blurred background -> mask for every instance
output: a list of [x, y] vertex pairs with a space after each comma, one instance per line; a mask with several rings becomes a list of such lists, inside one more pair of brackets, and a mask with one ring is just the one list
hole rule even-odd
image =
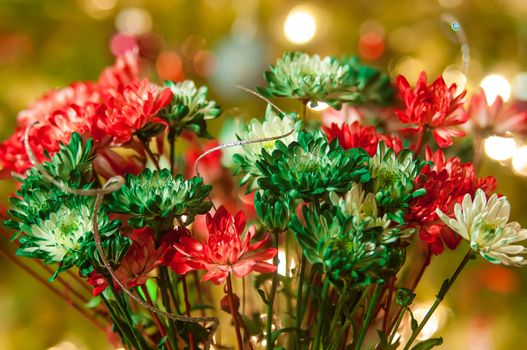
[[[136, 43], [140, 46], [145, 71], [154, 81], [192, 79], [209, 86], [211, 94], [230, 115], [262, 116], [265, 107], [260, 101], [235, 87], [240, 84], [252, 88], [262, 83], [262, 71], [285, 51], [297, 49], [322, 55], [358, 55], [364, 63], [384, 69], [392, 76], [403, 74], [414, 83], [420, 71], [425, 70], [431, 79], [442, 74], [448, 83], [455, 82], [473, 92], [482, 85], [490, 99], [498, 93], [505, 99], [527, 99], [527, 0], [390, 0], [317, 1], [259, 0], [0, 0], [0, 139], [5, 139], [14, 129], [16, 113], [49, 89], [64, 86], [75, 80], [95, 80], [103, 67], [113, 63], [114, 57]], [[436, 316], [428, 323], [422, 338], [438, 334], [445, 338], [444, 349], [488, 350], [527, 349], [525, 331], [527, 323], [527, 271], [493, 266], [479, 259], [467, 269]], [[86, 321], [70, 307], [12, 263], [0, 258], [0, 349], [45, 350], [110, 349], [105, 335]], [[497, 140], [488, 145], [481, 175], [491, 174], [498, 178], [499, 191], [510, 198], [513, 209], [512, 218], [526, 226], [527, 147], [522, 146], [522, 140]], [[451, 272], [460, 252], [447, 252], [434, 261], [433, 267], [426, 273], [418, 294], [416, 316], [432, 302], [439, 285]], [[470, 51], [470, 66], [466, 75], [462, 73], [462, 45], [464, 35]], [[13, 185], [2, 182], [0, 188], [4, 205]], [[216, 136], [222, 122], [220, 117], [210, 128]]]

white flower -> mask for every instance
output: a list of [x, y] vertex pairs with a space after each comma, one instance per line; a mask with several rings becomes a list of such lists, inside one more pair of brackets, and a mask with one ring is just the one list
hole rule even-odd
[[479, 253], [486, 259], [495, 264], [500, 264], [516, 266], [521, 266], [527, 264], [527, 262], [523, 257], [515, 254], [523, 254], [527, 251], [523, 245], [511, 244], [527, 239], [527, 230], [522, 228], [517, 222], [509, 222], [510, 209], [510, 205], [506, 197], [498, 197], [495, 193], [487, 200], [484, 190], [478, 189], [473, 200], [469, 194], [466, 194], [461, 204], [456, 204], [454, 210], [455, 218], [450, 218], [438, 208], [436, 211], [441, 220], [470, 243], [470, 248]]
[[77, 208], [69, 208], [63, 205], [56, 213], [52, 213], [48, 219], [40, 223], [31, 226], [31, 231], [27, 234], [32, 237], [33, 245], [22, 249], [25, 253], [31, 253], [39, 252], [46, 256], [46, 261], [51, 262], [62, 262], [68, 253], [73, 253], [79, 250], [85, 237], [86, 233], [92, 231], [92, 215], [88, 206], [81, 206]]
[[[249, 124], [247, 128], [247, 132], [241, 136], [241, 140], [246, 141], [250, 141], [284, 135], [288, 133], [295, 128], [295, 123], [292, 117], [288, 116], [281, 118], [275, 113], [271, 106], [267, 106], [266, 115], [263, 123], [256, 119], [253, 119]], [[263, 148], [270, 154], [276, 147], [275, 145], [277, 140], [273, 140], [271, 141], [261, 142], [243, 145], [244, 154], [248, 161], [253, 164], [260, 158]], [[287, 145], [296, 140], [298, 134], [296, 130], [286, 137], [278, 139], [286, 145]]]
[[220, 112], [214, 101], [207, 101], [207, 95], [208, 89], [204, 85], [197, 90], [195, 83], [190, 80], [186, 80], [179, 83], [166, 82], [168, 86], [171, 90], [177, 103], [185, 106], [189, 109], [186, 115], [182, 120], [183, 122], [190, 120], [198, 114], [202, 114], [205, 120], [216, 118]]

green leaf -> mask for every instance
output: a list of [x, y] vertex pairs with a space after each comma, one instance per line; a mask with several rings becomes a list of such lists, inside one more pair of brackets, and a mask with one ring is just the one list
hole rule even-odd
[[146, 284], [147, 290], [151, 298], [154, 303], [156, 302], [158, 293], [157, 294], [158, 287], [156, 281], [153, 279], [148, 279], [146, 282]]
[[427, 350], [431, 349], [436, 346], [443, 344], [443, 338], [439, 337], [440, 338], [432, 338], [422, 342], [413, 347], [411, 350]]

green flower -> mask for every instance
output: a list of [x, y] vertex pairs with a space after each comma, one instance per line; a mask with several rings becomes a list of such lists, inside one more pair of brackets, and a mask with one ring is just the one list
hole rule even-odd
[[304, 225], [298, 217], [293, 216], [289, 226], [303, 250], [303, 253], [311, 264], [321, 264], [325, 272], [333, 284], [340, 285], [344, 282], [351, 288], [360, 287], [375, 283], [382, 279], [383, 271], [389, 259], [389, 254], [387, 246], [380, 242], [380, 230], [376, 228], [366, 229], [357, 229], [350, 218], [345, 217], [337, 211], [330, 208], [326, 205], [320, 211], [311, 209], [306, 206], [302, 209]]
[[[256, 119], [252, 119], [248, 125], [245, 133], [239, 135], [239, 139], [245, 141], [250, 141], [267, 138], [270, 138], [286, 134], [292, 130], [296, 130], [286, 137], [280, 139], [281, 142], [287, 145], [296, 140], [298, 136], [298, 124], [295, 125], [295, 118], [294, 114], [286, 115], [281, 118], [274, 110], [271, 105], [268, 105], [263, 123]], [[276, 149], [276, 140], [242, 145], [243, 152], [239, 154], [235, 154], [233, 158], [235, 162], [239, 164], [236, 174], [242, 173], [244, 175], [241, 181], [242, 186], [246, 184], [248, 191], [252, 191], [255, 187], [255, 179], [262, 174], [256, 166], [256, 161], [262, 157], [262, 149], [270, 153]]]
[[396, 156], [393, 150], [385, 145], [384, 142], [380, 142], [378, 148], [377, 153], [370, 160], [369, 168], [371, 175], [371, 180], [369, 185], [379, 206], [387, 213], [388, 218], [400, 224], [404, 224], [404, 212], [409, 206], [409, 201], [414, 198], [422, 195], [426, 192], [424, 188], [414, 190], [414, 180], [419, 175], [420, 171], [426, 162], [418, 160], [414, 160], [411, 151], [407, 150], [403, 150]]
[[289, 223], [291, 210], [294, 210], [291, 199], [286, 195], [280, 194], [276, 194], [270, 191], [266, 190], [261, 192], [256, 192], [254, 200], [255, 209], [258, 216], [264, 227], [274, 232], [281, 232], [287, 229]]
[[[13, 219], [5, 221], [5, 225], [19, 231], [21, 224], [32, 225], [48, 218], [50, 212], [58, 211], [59, 206], [73, 196], [62, 191], [43, 176], [37, 168], [33, 168], [27, 172], [26, 177], [22, 182], [20, 189], [16, 193], [16, 197], [10, 197], [11, 208], [9, 214]], [[89, 188], [93, 179], [93, 168], [92, 163], [94, 158], [92, 150], [92, 139], [83, 144], [81, 137], [77, 132], [71, 135], [70, 145], [61, 145], [59, 151], [47, 162], [40, 164], [51, 176], [73, 188]]]
[[204, 214], [210, 210], [211, 204], [206, 198], [211, 190], [211, 186], [203, 184], [203, 179], [196, 177], [186, 180], [180, 175], [173, 177], [167, 168], [160, 171], [153, 171], [147, 169], [138, 175], [126, 175], [126, 183], [117, 191], [112, 193], [112, 199], [108, 203], [109, 208], [114, 212], [132, 215], [128, 222], [134, 227], [139, 228], [149, 225], [158, 225], [161, 219], [171, 227], [173, 218], [177, 218], [185, 224], [192, 222], [196, 214]]
[[190, 80], [187, 80], [179, 83], [175, 83], [168, 81], [164, 85], [170, 88], [174, 96], [172, 102], [162, 114], [165, 113], [164, 118], [168, 120], [172, 131], [176, 136], [180, 135], [185, 129], [193, 132], [200, 137], [210, 137], [206, 128], [206, 120], [214, 119], [220, 115], [221, 111], [220, 107], [216, 105], [216, 102], [207, 100], [207, 87], [204, 86], [197, 89], [194, 82]]
[[349, 191], [342, 195], [335, 193], [330, 193], [330, 202], [339, 209], [340, 213], [346, 217], [351, 219], [355, 227], [360, 230], [378, 228], [382, 233], [382, 243], [391, 243], [401, 238], [405, 238], [414, 233], [414, 229], [405, 227], [393, 222], [389, 219], [387, 214], [381, 215], [374, 193], [366, 193], [363, 189], [363, 185], [358, 183], [354, 183]]
[[[95, 244], [93, 237], [93, 212], [95, 199], [91, 197], [72, 197], [67, 201], [62, 203], [56, 211], [50, 212], [47, 219], [43, 219], [34, 224], [29, 225], [22, 223], [19, 228], [24, 234], [19, 240], [21, 244], [17, 251], [17, 255], [41, 259], [47, 264], [58, 263], [59, 267], [52, 279], [60, 272], [64, 271], [74, 266], [78, 267], [83, 271], [91, 271], [91, 263], [95, 258], [93, 253], [87, 254]], [[98, 225], [101, 239], [107, 247], [109, 241], [116, 239], [119, 243], [119, 255], [122, 257], [129, 247], [129, 240], [123, 237], [118, 233], [119, 221], [110, 221], [105, 210], [101, 208], [98, 218]]]
[[261, 93], [270, 97], [274, 96], [295, 98], [308, 101], [323, 101], [333, 104], [333, 100], [328, 99], [328, 95], [339, 89], [344, 83], [346, 78], [348, 67], [339, 63], [338, 60], [332, 57], [326, 57], [322, 59], [317, 55], [309, 56], [308, 54], [300, 52], [286, 52], [281, 59], [278, 59], [275, 65], [271, 65], [269, 71], [264, 72], [264, 77], [268, 84], [267, 88], [257, 88]]
[[328, 192], [345, 192], [350, 188], [352, 181], [365, 182], [371, 178], [367, 168], [369, 157], [364, 150], [357, 148], [345, 150], [338, 146], [336, 141], [329, 143], [327, 139], [319, 130], [313, 133], [303, 132], [299, 133], [298, 140], [287, 145], [280, 141], [276, 141], [276, 149], [270, 154], [264, 149], [260, 160], [255, 162], [262, 175], [258, 180], [259, 188], [271, 190], [277, 193], [287, 193], [293, 198], [299, 197], [306, 201], [310, 201]]
[[344, 85], [345, 89], [338, 94], [338, 100], [350, 103], [364, 103], [369, 102], [379, 104], [386, 104], [392, 101], [395, 93], [395, 91], [388, 76], [377, 69], [359, 64], [359, 60], [356, 56], [349, 58], [344, 58], [341, 62], [341, 64], [348, 67]]
[[339, 109], [343, 102], [354, 103], [362, 103], [369, 102], [386, 104], [392, 100], [394, 93], [389, 77], [374, 68], [360, 65], [357, 58], [345, 58], [340, 61], [333, 57], [326, 57], [322, 59], [317, 55], [310, 56], [301, 52], [286, 52], [282, 58], [277, 60], [276, 65], [271, 65], [269, 70], [265, 72], [264, 77], [268, 84], [267, 88], [258, 88], [260, 92], [269, 97], [285, 97], [298, 99], [315, 103], [319, 101], [325, 102]]

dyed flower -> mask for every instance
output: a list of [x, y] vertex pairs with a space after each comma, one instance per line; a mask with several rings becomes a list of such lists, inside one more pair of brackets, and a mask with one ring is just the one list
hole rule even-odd
[[413, 133], [422, 133], [427, 129], [432, 131], [435, 140], [439, 147], [444, 148], [452, 145], [452, 137], [457, 137], [464, 136], [464, 132], [456, 127], [466, 122], [469, 116], [464, 113], [463, 108], [464, 98], [466, 91], [456, 96], [456, 85], [447, 86], [442, 77], [437, 78], [431, 85], [427, 85], [426, 80], [426, 74], [422, 72], [414, 89], [411, 88], [407, 80], [401, 75], [397, 77], [396, 84], [403, 101], [405, 108], [404, 110], [398, 110], [395, 112], [402, 123], [415, 125], [404, 130]]
[[465, 195], [461, 204], [457, 203], [454, 209], [454, 218], [450, 217], [437, 208], [437, 214], [449, 227], [470, 243], [470, 248], [492, 263], [514, 266], [524, 266], [527, 262], [522, 256], [527, 250], [523, 245], [513, 244], [527, 239], [527, 230], [522, 228], [517, 222], [509, 222], [510, 206], [506, 197], [499, 197], [495, 194], [487, 199], [484, 190], [478, 189], [475, 194], [473, 200], [470, 194]]
[[267, 190], [255, 193], [254, 204], [258, 217], [266, 229], [268, 229], [273, 232], [281, 232], [287, 229], [291, 213], [294, 208], [292, 201], [287, 195], [280, 194], [276, 194], [270, 191]]
[[352, 218], [343, 216], [339, 211], [331, 210], [320, 211], [303, 206], [302, 211], [302, 220], [297, 215], [293, 215], [289, 226], [303, 250], [303, 254], [312, 265], [321, 264], [333, 284], [340, 286], [344, 280], [350, 288], [366, 286], [379, 280], [388, 261], [387, 247], [379, 241], [381, 237], [377, 229], [357, 229], [353, 223]]
[[298, 141], [292, 142], [287, 146], [279, 140], [276, 143], [276, 149], [270, 154], [264, 149], [262, 153], [262, 158], [255, 163], [262, 175], [258, 180], [260, 188], [270, 190], [276, 193], [287, 193], [293, 198], [299, 197], [306, 201], [310, 201], [328, 192], [346, 192], [350, 187], [352, 181], [365, 182], [369, 180], [370, 176], [367, 166], [369, 155], [363, 150], [356, 148], [345, 150], [338, 146], [335, 142], [329, 143], [326, 138], [320, 131], [312, 133], [304, 132], [299, 133]]
[[[23, 222], [19, 226], [24, 235], [19, 240], [21, 244], [17, 251], [17, 255], [44, 260], [45, 264], [59, 263], [59, 267], [52, 279], [59, 273], [75, 266], [84, 270], [95, 257], [87, 252], [94, 247], [93, 234], [93, 198], [70, 198], [60, 204], [56, 211], [45, 213], [46, 217], [38, 219], [36, 224], [29, 225]], [[107, 213], [98, 214], [98, 223], [101, 236], [106, 241], [111, 240], [118, 235], [117, 229], [120, 223], [116, 221], [109, 221]]]
[[175, 83], [167, 81], [165, 85], [173, 93], [173, 98], [165, 112], [164, 117], [168, 122], [171, 127], [172, 131], [175, 135], [179, 135], [185, 130], [190, 131], [201, 137], [210, 137], [206, 128], [206, 121], [217, 118], [221, 113], [221, 110], [215, 101], [207, 100], [208, 88], [204, 86], [197, 89], [194, 82], [190, 80], [187, 80], [179, 83]]
[[484, 91], [481, 88], [479, 92], [471, 97], [469, 106], [466, 114], [468, 119], [467, 128], [472, 131], [483, 137], [495, 135], [502, 136], [506, 136], [508, 132], [515, 134], [523, 135], [527, 134], [527, 109], [521, 108], [519, 104], [513, 104], [505, 106], [502, 97], [498, 95], [495, 101], [490, 105], [488, 105], [486, 96]]
[[105, 90], [104, 99], [104, 103], [99, 106], [97, 110], [97, 118], [94, 122], [92, 133], [95, 140], [100, 140], [107, 136], [111, 137], [114, 144], [119, 145], [130, 141], [133, 135], [144, 127], [150, 122], [162, 123], [163, 121], [156, 116], [161, 109], [169, 104], [172, 98], [172, 92], [168, 89], [161, 89], [156, 86], [151, 84], [147, 79], [142, 80], [136, 79], [128, 85], [124, 86], [120, 85], [118, 88]]
[[344, 84], [344, 80], [348, 71], [348, 67], [340, 64], [337, 59], [330, 57], [326, 57], [322, 59], [317, 55], [309, 56], [308, 54], [300, 52], [286, 52], [281, 59], [278, 59], [275, 65], [271, 65], [269, 71], [265, 72], [264, 77], [268, 84], [268, 87], [258, 89], [261, 93], [270, 97], [274, 96], [295, 98], [308, 101], [323, 101], [331, 104], [335, 101], [328, 100], [328, 95], [337, 90]]
[[403, 148], [402, 142], [398, 137], [387, 134], [382, 134], [377, 132], [374, 127], [361, 125], [357, 120], [351, 124], [346, 124], [338, 125], [334, 123], [329, 127], [324, 127], [324, 130], [329, 140], [337, 139], [340, 147], [345, 149], [356, 148], [363, 148], [370, 156], [374, 156], [377, 151], [378, 145], [381, 140], [387, 145], [385, 146], [392, 148], [397, 155]]
[[428, 165], [423, 168], [420, 175], [416, 178], [414, 188], [424, 188], [427, 192], [422, 196], [414, 198], [410, 204], [410, 211], [406, 216], [406, 221], [419, 228], [420, 238], [428, 244], [432, 253], [437, 255], [443, 253], [444, 243], [451, 249], [455, 249], [460, 241], [460, 236], [456, 234], [440, 220], [436, 213], [436, 208], [449, 215], [453, 215], [455, 204], [460, 203], [466, 194], [473, 195], [479, 187], [489, 194], [496, 188], [496, 180], [492, 177], [478, 178], [475, 173], [474, 166], [470, 163], [462, 163], [459, 158], [453, 157], [447, 160], [442, 150], [437, 150], [434, 154], [427, 146], [426, 155], [426, 160], [431, 161], [434, 165]]
[[396, 156], [394, 152], [391, 148], [387, 148], [384, 142], [380, 142], [378, 148], [377, 153], [371, 159], [369, 165], [369, 169], [371, 176], [372, 191], [378, 204], [387, 214], [389, 219], [394, 221], [400, 224], [404, 224], [404, 211], [407, 211], [409, 207], [409, 201], [424, 194], [425, 190], [421, 188], [414, 190], [414, 181], [419, 174], [420, 170], [426, 163], [419, 160], [414, 160], [412, 153], [408, 150], [403, 150]]
[[276, 271], [276, 266], [266, 262], [277, 254], [277, 248], [264, 248], [270, 239], [269, 235], [262, 240], [255, 243], [250, 243], [255, 234], [255, 229], [252, 225], [242, 237], [245, 226], [245, 214], [240, 211], [233, 217], [222, 205], [213, 216], [207, 214], [208, 237], [202, 242], [190, 237], [183, 236], [174, 246], [176, 252], [170, 261], [170, 266], [177, 274], [185, 274], [190, 271], [197, 270], [204, 270], [208, 272], [202, 277], [203, 281], [211, 280], [214, 284], [222, 284], [230, 273], [240, 278], [246, 276], [251, 272], [270, 273]]
[[[252, 119], [248, 125], [246, 132], [239, 135], [239, 139], [245, 141], [252, 141], [260, 139], [269, 138], [287, 134], [294, 130], [291, 134], [286, 137], [279, 139], [284, 145], [288, 145], [297, 139], [298, 135], [298, 123], [295, 126], [294, 115], [287, 115], [280, 118], [274, 111], [270, 104], [267, 108], [264, 121], [262, 122], [256, 119]], [[248, 191], [254, 190], [256, 178], [262, 174], [256, 165], [256, 161], [261, 159], [263, 150], [272, 153], [276, 148], [276, 144], [277, 140], [258, 142], [259, 143], [246, 144], [242, 146], [243, 153], [233, 155], [233, 160], [240, 165], [235, 174], [241, 173], [244, 175], [241, 181], [241, 185], [247, 184]]]
[[169, 223], [169, 227], [164, 228], [167, 230], [173, 228], [172, 221], [177, 218], [186, 224], [191, 223], [197, 214], [203, 214], [209, 211], [212, 204], [206, 200], [212, 187], [203, 184], [203, 179], [195, 177], [185, 181], [181, 175], [173, 177], [167, 168], [160, 171], [152, 171], [146, 168], [140, 175], [136, 176], [128, 174], [126, 178], [126, 183], [117, 191], [112, 193], [113, 200], [108, 204], [112, 211], [130, 215], [129, 223], [134, 227], [138, 228], [148, 225], [156, 225], [162, 222]]

